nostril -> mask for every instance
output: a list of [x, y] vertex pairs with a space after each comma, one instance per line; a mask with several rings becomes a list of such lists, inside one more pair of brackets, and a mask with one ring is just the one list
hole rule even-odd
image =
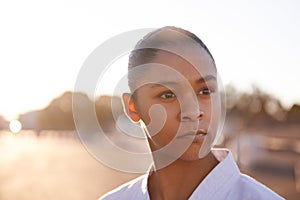
[[201, 119], [204, 115], [204, 112], [202, 111], [200, 111], [199, 119], [200, 117]]
[[184, 121], [194, 120], [201, 119], [204, 117], [204, 112], [200, 111], [200, 112], [189, 113], [189, 114], [186, 113], [182, 115], [181, 120]]

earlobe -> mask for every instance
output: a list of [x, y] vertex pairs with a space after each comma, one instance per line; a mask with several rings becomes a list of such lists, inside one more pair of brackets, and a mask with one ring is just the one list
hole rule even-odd
[[125, 109], [126, 114], [128, 115], [133, 122], [139, 122], [140, 118], [141, 119], [136, 109], [135, 104], [132, 98], [132, 94], [126, 93], [125, 92], [122, 96]]

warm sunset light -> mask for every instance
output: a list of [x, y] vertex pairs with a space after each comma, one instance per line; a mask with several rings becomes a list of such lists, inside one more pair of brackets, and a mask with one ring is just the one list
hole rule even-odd
[[[300, 200], [300, 58], [300, 0], [258, 0], [244, 1], [238, 0], [212, 1], [198, 0], [172, 1], [153, 0], [145, 2], [138, 0], [125, 1], [69, 0], [40, 1], [36, 0], [0, 0], [0, 96], [0, 200], [101, 199], [108, 191], [125, 191], [118, 197], [113, 195], [112, 199], [134, 199], [156, 197], [191, 199], [199, 197], [205, 199], [277, 199]], [[199, 80], [207, 75], [213, 75], [217, 80], [194, 82], [195, 77]], [[139, 89], [138, 99], [132, 97], [128, 83], [132, 86], [131, 90]], [[272, 190], [283, 198], [273, 198]], [[209, 54], [197, 37], [206, 45], [213, 59]], [[166, 26], [176, 26], [164, 29], [156, 30]], [[181, 28], [193, 34], [185, 33]], [[150, 29], [159, 31], [150, 33]], [[163, 87], [151, 87], [156, 84]], [[149, 170], [154, 173], [150, 177]]]
[[13, 133], [18, 133], [22, 128], [22, 124], [17, 120], [12, 120], [11, 122], [10, 120], [9, 127], [10, 131]]
[[[55, 0], [50, 3], [40, 2], [37, 6], [34, 0], [27, 2], [18, 0], [16, 1], [0, 1], [0, 19], [8, 19], [1, 25], [2, 29], [0, 41], [0, 51], [1, 55], [0, 66], [0, 87], [1, 95], [0, 114], [9, 120], [17, 118], [20, 113], [24, 113], [32, 110], [44, 108], [53, 98], [73, 89], [79, 71], [85, 60], [96, 47], [112, 37], [123, 32], [140, 28], [155, 28], [170, 25], [181, 27], [192, 31], [199, 35], [208, 45], [216, 60], [224, 84], [230, 83], [245, 91], [249, 91], [253, 83], [277, 97], [284, 106], [288, 108], [300, 101], [298, 84], [294, 84], [299, 74], [299, 64], [298, 53], [300, 49], [299, 40], [299, 1], [248, 1], [244, 3], [237, 1], [220, 2], [216, 1], [196, 1], [172, 2], [172, 11], [168, 12], [167, 17], [161, 18], [166, 15], [165, 5], [168, 9], [170, 4], [160, 2], [159, 7], [153, 2], [146, 7], [149, 12], [155, 11], [149, 19], [136, 16], [146, 16], [143, 9], [127, 13], [127, 1], [118, 2], [118, 8], [115, 3], [107, 2], [103, 4], [97, 1], [64, 1], [63, 5], [61, 1]], [[104, 93], [112, 93], [114, 83], [118, 81], [116, 74], [120, 72], [121, 68], [126, 70], [127, 60], [125, 64], [112, 71], [112, 76], [106, 79], [111, 81], [100, 85], [99, 90]], [[112, 15], [112, 9], [122, 17], [107, 17]], [[140, 1], [133, 1], [132, 4], [140, 5]], [[106, 7], [111, 9], [104, 9], [99, 12], [98, 8]], [[109, 22], [101, 20], [109, 18]]]

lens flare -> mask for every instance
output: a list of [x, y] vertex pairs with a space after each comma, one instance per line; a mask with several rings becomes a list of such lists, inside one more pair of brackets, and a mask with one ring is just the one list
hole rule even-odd
[[9, 126], [10, 130], [12, 133], [16, 133], [20, 132], [20, 131], [22, 128], [22, 123], [21, 125], [20, 121], [16, 120], [12, 120], [11, 122], [10, 120]]

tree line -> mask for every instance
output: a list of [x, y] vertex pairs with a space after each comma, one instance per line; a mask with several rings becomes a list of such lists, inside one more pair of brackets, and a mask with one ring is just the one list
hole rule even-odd
[[[74, 130], [75, 126], [72, 109], [72, 96], [76, 94], [76, 98], [80, 99], [82, 107], [80, 111], [83, 116], [94, 106], [98, 122], [103, 129], [108, 130], [114, 129], [115, 118], [116, 118], [123, 113], [122, 103], [120, 97], [103, 95], [98, 97], [94, 100], [89, 99], [88, 95], [81, 93], [74, 93], [69, 91], [64, 93], [60, 96], [52, 100], [44, 109], [31, 111], [20, 115], [18, 120], [22, 123], [23, 129], [33, 129], [38, 131], [43, 130]], [[248, 126], [270, 125], [279, 124], [283, 124], [300, 123], [300, 105], [294, 105], [289, 109], [285, 109], [281, 104], [279, 100], [268, 94], [262, 91], [257, 87], [253, 87], [252, 92], [240, 92], [230, 85], [226, 87], [226, 118], [229, 123], [231, 118], [239, 118], [246, 122]], [[0, 129], [8, 125], [0, 115]], [[114, 109], [114, 115], [112, 111], [112, 102], [113, 102]], [[86, 125], [89, 126], [88, 122]]]

